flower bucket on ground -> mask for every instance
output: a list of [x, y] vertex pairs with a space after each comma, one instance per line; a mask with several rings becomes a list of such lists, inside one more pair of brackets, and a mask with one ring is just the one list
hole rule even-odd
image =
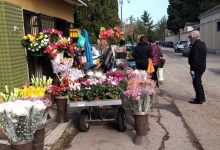
[[128, 75], [128, 84], [127, 89], [124, 93], [125, 96], [128, 103], [130, 107], [133, 112], [135, 123], [136, 136], [134, 140], [135, 145], [140, 145], [140, 146], [144, 144], [144, 136], [146, 136], [149, 129], [148, 115], [148, 111], [149, 111], [152, 105], [153, 101], [153, 95], [155, 94], [156, 90], [156, 85], [154, 81], [150, 79], [150, 78], [146, 72], [147, 71], [143, 71], [135, 70], [130, 72]]

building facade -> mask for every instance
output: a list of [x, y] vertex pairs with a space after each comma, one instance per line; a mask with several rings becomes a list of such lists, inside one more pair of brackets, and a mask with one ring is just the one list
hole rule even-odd
[[217, 6], [203, 13], [199, 16], [200, 22], [200, 28], [201, 40], [205, 42], [208, 50], [211, 51], [216, 52], [220, 52], [220, 17], [220, 5]]
[[[36, 74], [36, 66], [47, 66], [41, 60], [41, 58], [32, 57], [25, 49], [21, 44], [22, 37], [26, 34], [32, 34], [40, 32], [43, 29], [47, 28], [51, 29], [54, 28], [63, 32], [64, 36], [68, 36], [68, 32], [70, 25], [74, 23], [74, 12], [73, 5], [82, 5], [76, 0], [0, 0], [0, 61], [1, 59], [0, 68], [0, 90], [1, 92], [6, 84], [11, 88], [21, 86], [24, 82], [28, 82], [31, 74]], [[34, 64], [39, 61], [42, 64]]]

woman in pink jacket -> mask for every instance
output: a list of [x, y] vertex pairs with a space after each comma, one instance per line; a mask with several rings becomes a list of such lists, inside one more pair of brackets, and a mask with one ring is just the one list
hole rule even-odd
[[161, 50], [158, 45], [153, 38], [151, 41], [150, 39], [150, 43], [152, 50], [152, 60], [154, 67], [155, 71], [153, 73], [152, 78], [156, 83], [157, 87], [159, 87], [158, 79], [157, 74], [157, 70], [158, 68], [161, 64], [160, 65], [161, 61], [161, 57], [163, 57], [161, 51]]

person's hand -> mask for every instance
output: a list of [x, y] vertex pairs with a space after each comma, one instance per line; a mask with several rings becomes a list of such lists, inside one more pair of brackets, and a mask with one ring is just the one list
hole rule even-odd
[[192, 75], [195, 75], [195, 72], [194, 71], [190, 71], [191, 76]]

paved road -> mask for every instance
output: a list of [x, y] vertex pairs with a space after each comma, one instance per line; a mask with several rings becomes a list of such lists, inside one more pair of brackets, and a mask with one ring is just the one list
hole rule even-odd
[[184, 57], [180, 54], [174, 53], [172, 49], [163, 48], [163, 51], [167, 60], [167, 63], [165, 67], [165, 79], [164, 84], [161, 88], [172, 98], [180, 111], [184, 117], [186, 122], [197, 138], [203, 149], [210, 150], [219, 150], [220, 148], [220, 95], [219, 91], [220, 85], [220, 55], [207, 54], [207, 69], [203, 76], [203, 82], [206, 95], [207, 102], [202, 105], [193, 105], [188, 103], [188, 101], [192, 100], [195, 96], [190, 75], [189, 74], [189, 70], [188, 61], [186, 57]]

